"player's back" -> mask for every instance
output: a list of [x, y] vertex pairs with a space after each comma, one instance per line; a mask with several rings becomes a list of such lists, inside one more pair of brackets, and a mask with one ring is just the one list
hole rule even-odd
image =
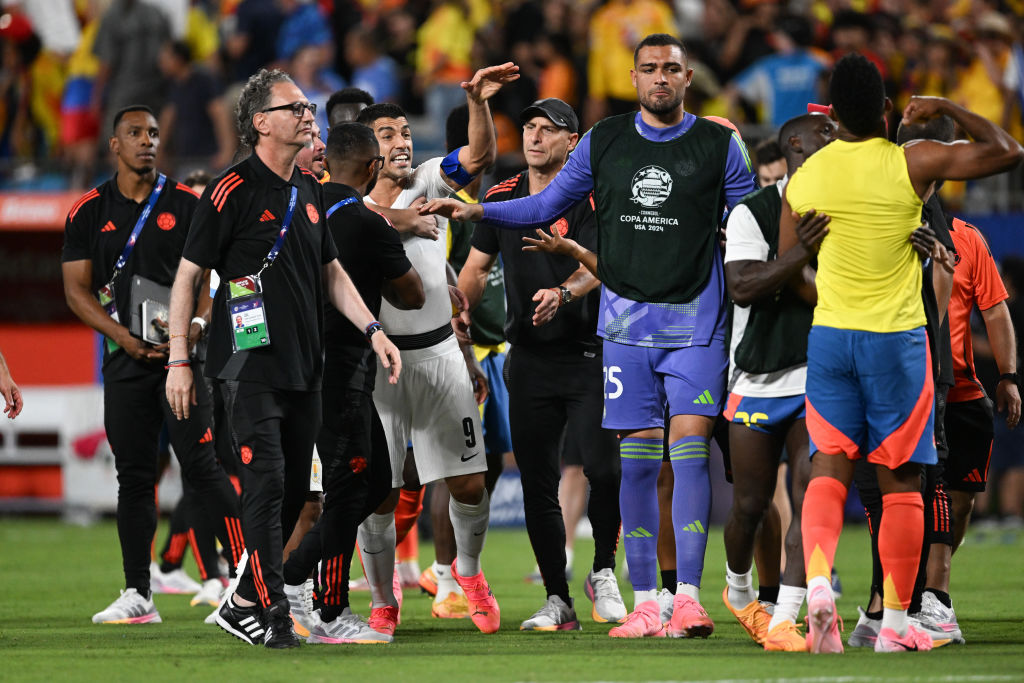
[[786, 190], [790, 206], [801, 215], [812, 209], [831, 216], [829, 231], [819, 250], [817, 278], [818, 301], [814, 317], [814, 325], [875, 332], [897, 332], [923, 326], [926, 321], [920, 293], [922, 272], [920, 261], [908, 237], [920, 225], [922, 202], [910, 181], [903, 149], [880, 137], [860, 142], [835, 141], [817, 152], [795, 173]]

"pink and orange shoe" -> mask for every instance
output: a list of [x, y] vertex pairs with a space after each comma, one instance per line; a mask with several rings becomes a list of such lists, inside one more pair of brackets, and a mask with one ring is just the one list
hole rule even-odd
[[433, 570], [432, 566], [429, 566], [420, 573], [418, 584], [422, 591], [432, 596], [436, 596], [438, 591], [437, 578]]
[[393, 575], [393, 591], [397, 604], [397, 624], [401, 624], [401, 612], [403, 601], [403, 593], [402, 584], [398, 570], [398, 566], [396, 563]]
[[760, 645], [764, 644], [771, 618], [761, 603], [756, 599], [738, 611], [732, 606], [728, 598], [728, 586], [723, 591], [722, 599], [725, 605], [755, 642]]
[[839, 621], [831, 588], [824, 585], [819, 585], [809, 591], [807, 598], [808, 610], [808, 630], [806, 638], [807, 650], [812, 653], [843, 653], [844, 650], [840, 634]]
[[881, 628], [874, 646], [875, 652], [902, 652], [927, 651], [933, 649], [933, 640], [929, 634], [913, 625], [909, 624], [905, 635], [901, 636], [892, 628]]
[[763, 644], [765, 651], [784, 651], [803, 652], [807, 651], [807, 644], [806, 637], [800, 632], [798, 626], [792, 622], [786, 621], [777, 625], [767, 632]]
[[432, 604], [431, 609], [431, 614], [433, 618], [456, 619], [469, 618], [470, 614], [469, 607], [466, 596], [461, 593], [450, 592], [447, 597], [440, 601], [435, 600]]
[[681, 593], [675, 593], [672, 618], [666, 629], [668, 637], [679, 638], [706, 638], [710, 636], [715, 628], [713, 622], [699, 602]]
[[398, 608], [391, 606], [383, 606], [385, 607], [372, 608], [368, 622], [369, 627], [379, 633], [393, 637], [399, 620], [399, 615]]
[[500, 608], [486, 580], [482, 571], [471, 577], [463, 577], [458, 574], [456, 567], [457, 561], [454, 561], [451, 566], [452, 575], [464, 592], [469, 606], [470, 617], [479, 630], [484, 633], [494, 633], [500, 628]]
[[609, 630], [609, 636], [617, 638], [631, 638], [654, 637], [660, 638], [666, 636], [665, 628], [661, 621], [659, 605], [656, 600], [650, 600], [637, 605], [633, 612], [629, 614], [621, 624]]

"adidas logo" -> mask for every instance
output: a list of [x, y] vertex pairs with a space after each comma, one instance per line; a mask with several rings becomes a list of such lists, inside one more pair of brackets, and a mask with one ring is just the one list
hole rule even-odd
[[265, 222], [275, 220], [276, 217], [268, 210], [264, 210], [258, 222]]
[[199, 444], [210, 443], [213, 441], [213, 437], [211, 429], [207, 428], [204, 435], [199, 439]]
[[976, 467], [962, 480], [965, 481], [975, 483], [982, 483], [985, 481]]
[[[243, 629], [245, 633], [249, 638], [251, 642], [255, 642], [256, 639], [264, 635], [264, 629], [258, 620], [253, 616], [248, 616], [238, 622]], [[270, 638], [270, 633], [268, 629], [267, 633], [267, 637]]]
[[703, 525], [700, 520], [696, 520], [683, 527], [682, 531], [702, 534], [707, 533]]
[[638, 527], [626, 535], [626, 537], [633, 538], [652, 538], [654, 535], [642, 527]]
[[112, 222], [108, 220], [105, 225], [101, 228], [101, 232], [105, 233], [108, 232], [116, 231], [116, 226]]
[[715, 401], [709, 391], [710, 390], [706, 390], [701, 394], [697, 398], [693, 400], [693, 404], [706, 405], [713, 405]]

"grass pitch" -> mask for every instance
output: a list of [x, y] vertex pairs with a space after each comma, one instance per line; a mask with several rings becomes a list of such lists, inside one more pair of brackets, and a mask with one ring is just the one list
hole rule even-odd
[[[764, 652], [750, 641], [721, 604], [725, 561], [720, 528], [711, 530], [702, 600], [717, 627], [709, 640], [651, 639], [624, 641], [607, 637], [609, 626], [593, 623], [581, 586], [591, 545], [579, 542], [573, 587], [583, 632], [522, 633], [517, 626], [543, 604], [543, 589], [522, 581], [535, 563], [524, 531], [498, 530], [489, 533], [483, 566], [502, 608], [502, 630], [490, 637], [476, 632], [469, 620], [445, 621], [430, 618], [429, 597], [408, 591], [396, 642], [387, 646], [304, 646], [296, 651], [274, 652], [246, 645], [202, 621], [209, 609], [189, 606], [187, 596], [156, 596], [164, 624], [109, 627], [91, 624], [90, 617], [115, 598], [122, 581], [116, 528], [111, 521], [83, 529], [52, 520], [0, 518], [0, 681], [116, 680], [327, 681], [569, 681], [799, 680], [806, 681], [1024, 681], [1024, 594], [1021, 590], [1024, 542], [1019, 535], [984, 544], [971, 537], [955, 558], [952, 592], [967, 643], [922, 654], [881, 655], [857, 650], [830, 656]], [[839, 605], [848, 633], [856, 622], [856, 605], [863, 602], [869, 580], [868, 539], [863, 527], [848, 527], [841, 540], [837, 561], [845, 591]], [[353, 607], [365, 614], [365, 594], [354, 594]], [[421, 563], [433, 556], [430, 546], [421, 545]], [[622, 583], [628, 607], [632, 606], [631, 591]], [[194, 564], [187, 558], [186, 569], [194, 575]]]

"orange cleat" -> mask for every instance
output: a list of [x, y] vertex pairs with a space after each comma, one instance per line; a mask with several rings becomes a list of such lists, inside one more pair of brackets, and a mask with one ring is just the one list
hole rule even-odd
[[432, 602], [431, 613], [434, 618], [456, 619], [467, 618], [470, 616], [469, 605], [465, 595], [459, 593], [451, 592], [444, 600]]
[[437, 578], [431, 566], [429, 566], [420, 574], [418, 583], [421, 589], [426, 593], [432, 596], [436, 596], [438, 591]]
[[458, 574], [455, 560], [451, 567], [452, 574], [465, 594], [469, 607], [470, 617], [479, 630], [484, 633], [494, 633], [500, 628], [500, 608], [486, 580], [482, 571], [471, 577], [463, 577]]
[[723, 590], [722, 599], [726, 606], [739, 622], [744, 629], [758, 645], [764, 645], [771, 617], [757, 599], [753, 601], [740, 610], [734, 609], [728, 598], [728, 586]]
[[659, 604], [654, 599], [637, 605], [636, 609], [627, 616], [622, 624], [609, 630], [609, 637], [621, 638], [666, 637], [665, 628], [661, 621]]
[[785, 621], [772, 628], [765, 636], [763, 645], [765, 651], [776, 651], [803, 652], [807, 651], [806, 637], [793, 622]]
[[674, 638], [708, 638], [714, 630], [714, 624], [699, 602], [678, 592], [674, 598], [672, 618], [667, 628], [667, 635]]
[[398, 609], [392, 606], [384, 606], [386, 607], [372, 608], [368, 622], [369, 627], [379, 633], [393, 637], [399, 620]]

